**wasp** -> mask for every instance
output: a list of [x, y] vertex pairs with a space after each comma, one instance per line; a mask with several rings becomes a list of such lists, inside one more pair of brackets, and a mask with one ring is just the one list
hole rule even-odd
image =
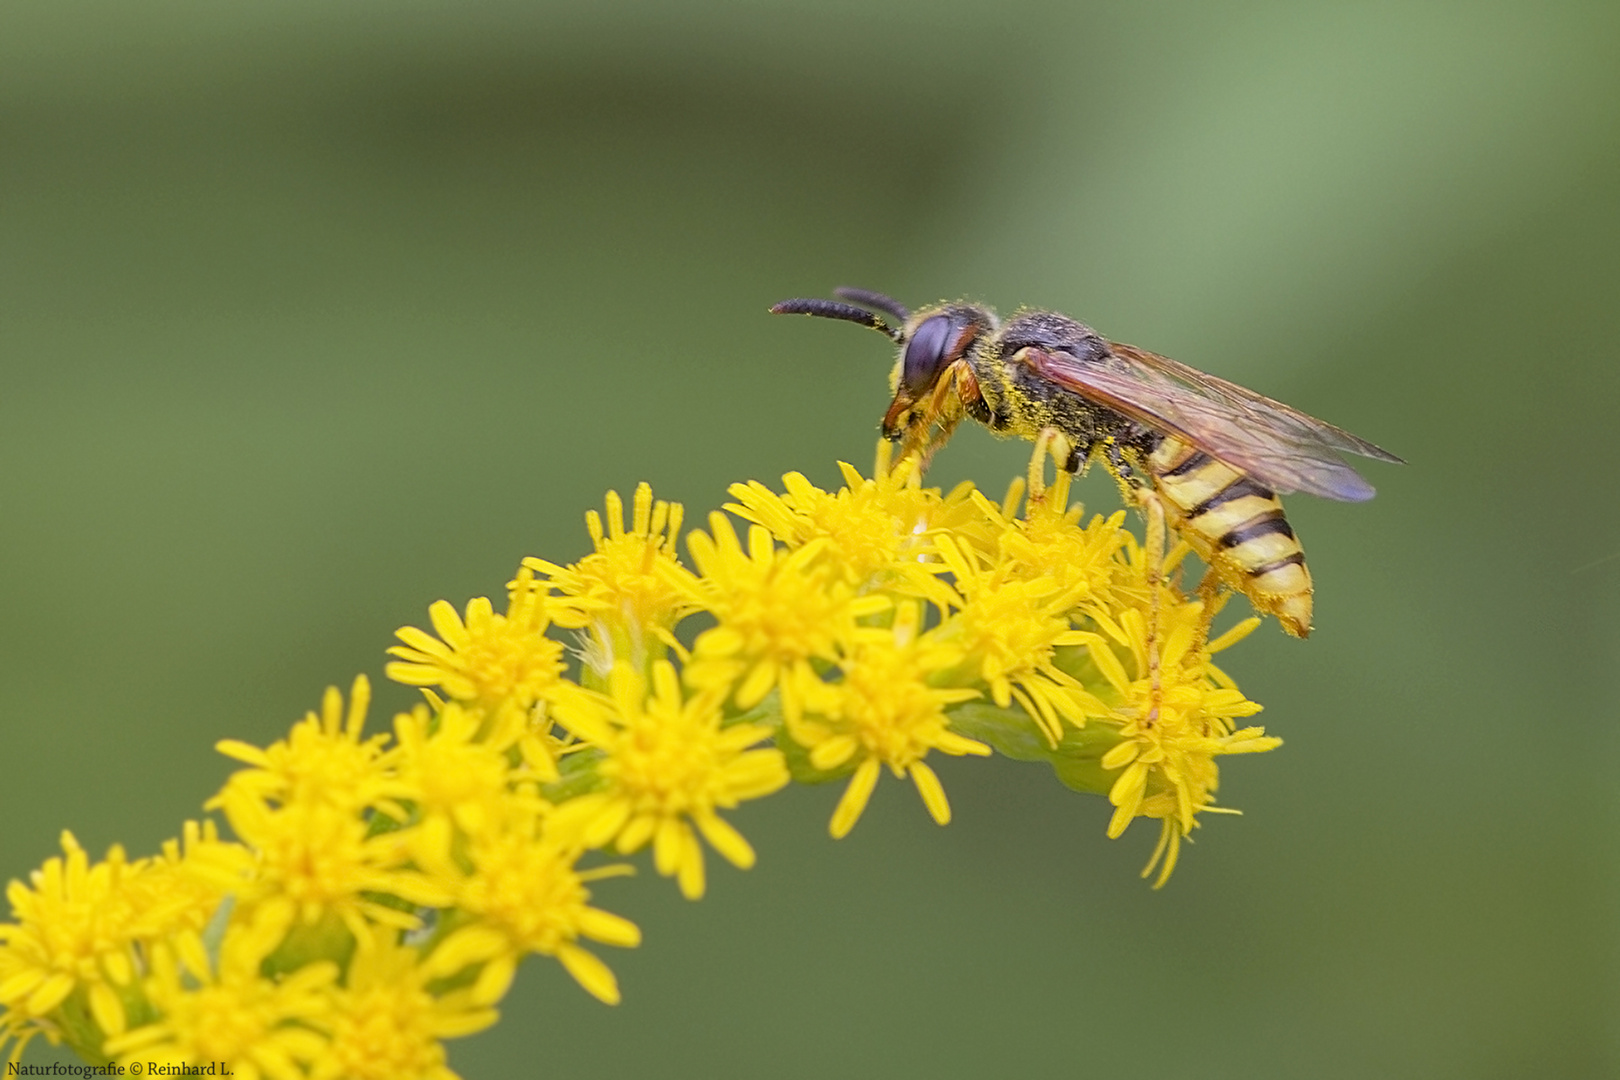
[[1313, 585], [1301, 545], [1278, 497], [1297, 491], [1352, 503], [1372, 498], [1375, 489], [1339, 456], [1346, 453], [1398, 464], [1402, 459], [1365, 440], [1244, 387], [1135, 346], [1107, 340], [1090, 327], [1056, 312], [1023, 309], [1003, 323], [990, 307], [968, 302], [941, 303], [912, 312], [890, 296], [866, 290], [838, 288], [833, 299], [789, 299], [772, 306], [772, 314], [800, 314], [851, 321], [886, 334], [898, 348], [892, 379], [893, 399], [881, 422], [883, 435], [926, 463], [966, 416], [1003, 436], [1019, 435], [1037, 442], [1031, 490], [1048, 451], [1072, 473], [1099, 459], [1149, 511], [1149, 548], [1162, 547], [1164, 526], [1174, 527], [1212, 572], [1209, 583], [1243, 592], [1257, 610], [1276, 616], [1287, 633], [1303, 639], [1312, 628]]

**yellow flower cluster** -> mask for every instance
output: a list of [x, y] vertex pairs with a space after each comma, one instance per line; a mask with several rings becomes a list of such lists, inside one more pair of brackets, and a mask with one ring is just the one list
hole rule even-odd
[[363, 733], [370, 685], [357, 678], [346, 705], [336, 688], [281, 741], [266, 750], [228, 739], [218, 749], [244, 765], [161, 855], [131, 861], [117, 846], [96, 863], [66, 834], [62, 854], [8, 889], [12, 920], [0, 925], [0, 1041], [14, 1062], [34, 1035], [69, 1044], [89, 1062], [214, 1063], [242, 1078], [451, 1078], [442, 1042], [489, 1026], [523, 956], [553, 956], [585, 990], [608, 1004], [620, 1000], [615, 975], [587, 945], [636, 946], [636, 925], [590, 904], [592, 884], [631, 869], [608, 860], [651, 846], [652, 865], [694, 900], [706, 891], [705, 845], [739, 869], [753, 865], [756, 852], [725, 814], [794, 782], [843, 782], [829, 831], [841, 838], [857, 824], [884, 769], [913, 783], [929, 815], [944, 825], [951, 807], [929, 755], [991, 755], [1048, 763], [1068, 787], [1109, 797], [1111, 837], [1141, 816], [1159, 820], [1159, 884], [1174, 868], [1181, 841], [1214, 806], [1218, 755], [1272, 749], [1279, 741], [1235, 722], [1258, 711], [1210, 659], [1254, 628], [1253, 618], [1209, 642], [1210, 611], [1155, 568], [1118, 513], [1083, 524], [1065, 478], [1026, 505], [1020, 480], [998, 504], [967, 484], [945, 494], [881, 459], [872, 479], [844, 465], [844, 487], [830, 493], [791, 473], [779, 492], [755, 481], [730, 488], [734, 501], [684, 538], [690, 564], [678, 554], [682, 509], [637, 488], [628, 522], [617, 494], [586, 518], [594, 550], [572, 565], [525, 559], [499, 613], [488, 599], [429, 608], [432, 630], [401, 628], [386, 674], [423, 691], [424, 703], [394, 719], [392, 735]]

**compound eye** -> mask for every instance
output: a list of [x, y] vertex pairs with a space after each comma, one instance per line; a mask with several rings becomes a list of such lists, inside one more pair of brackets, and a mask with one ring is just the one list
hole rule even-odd
[[914, 396], [919, 396], [930, 388], [942, 370], [951, 330], [951, 320], [945, 315], [936, 315], [921, 323], [906, 345], [901, 370], [901, 387]]

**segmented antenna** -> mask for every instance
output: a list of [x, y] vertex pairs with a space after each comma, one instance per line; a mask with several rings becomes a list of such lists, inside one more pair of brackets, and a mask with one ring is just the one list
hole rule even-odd
[[772, 314], [800, 314], [849, 321], [879, 331], [898, 343], [902, 338], [901, 331], [892, 327], [870, 311], [840, 302], [813, 298], [787, 299], [774, 305], [769, 309]]
[[879, 292], [851, 287], [838, 287], [833, 290], [834, 295], [863, 307], [875, 309], [888, 314], [903, 324], [910, 318], [910, 311], [902, 304], [893, 298]]

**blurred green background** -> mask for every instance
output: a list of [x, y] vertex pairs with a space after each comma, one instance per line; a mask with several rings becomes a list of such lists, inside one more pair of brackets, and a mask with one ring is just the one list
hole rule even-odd
[[[581, 514], [644, 478], [700, 521], [732, 481], [800, 469], [827, 483], [839, 457], [868, 467], [890, 359], [881, 340], [843, 325], [766, 317], [769, 302], [855, 283], [919, 303], [945, 296], [1048, 306], [1308, 409], [1407, 456], [1407, 468], [1367, 467], [1381, 495], [1369, 505], [1290, 502], [1318, 579], [1317, 635], [1299, 644], [1269, 625], [1228, 663], [1285, 749], [1226, 763], [1222, 796], [1247, 816], [1211, 819], [1162, 893], [1137, 880], [1153, 830], [1105, 840], [1106, 802], [1067, 793], [1038, 765], [945, 761], [956, 823], [934, 828], [911, 791], [888, 779], [851, 839], [827, 839], [834, 789], [793, 790], [736, 815], [762, 856], [749, 874], [715, 866], [709, 898], [691, 905], [655, 875], [601, 884], [599, 902], [642, 923], [646, 945], [610, 956], [627, 998], [602, 1008], [548, 961], [527, 965], [495, 1031], [453, 1045], [463, 1076], [1597, 1077], [1620, 1073], [1619, 526], [1615, 446], [1620, 377], [1620, 8], [1612, 3], [857, 3], [349, 4], [13, 3], [0, 13], [0, 676], [8, 690], [0, 731], [0, 879], [25, 875], [69, 827], [97, 855], [115, 840], [149, 853], [223, 780], [217, 738], [274, 739], [332, 683], [381, 674], [384, 646], [435, 599], [498, 593], [524, 553], [571, 561], [588, 548]], [[1028, 451], [969, 430], [940, 457], [936, 479], [1001, 489]], [[376, 722], [411, 699], [383, 687]], [[1099, 510], [1118, 503], [1110, 484], [1087, 482]]]

